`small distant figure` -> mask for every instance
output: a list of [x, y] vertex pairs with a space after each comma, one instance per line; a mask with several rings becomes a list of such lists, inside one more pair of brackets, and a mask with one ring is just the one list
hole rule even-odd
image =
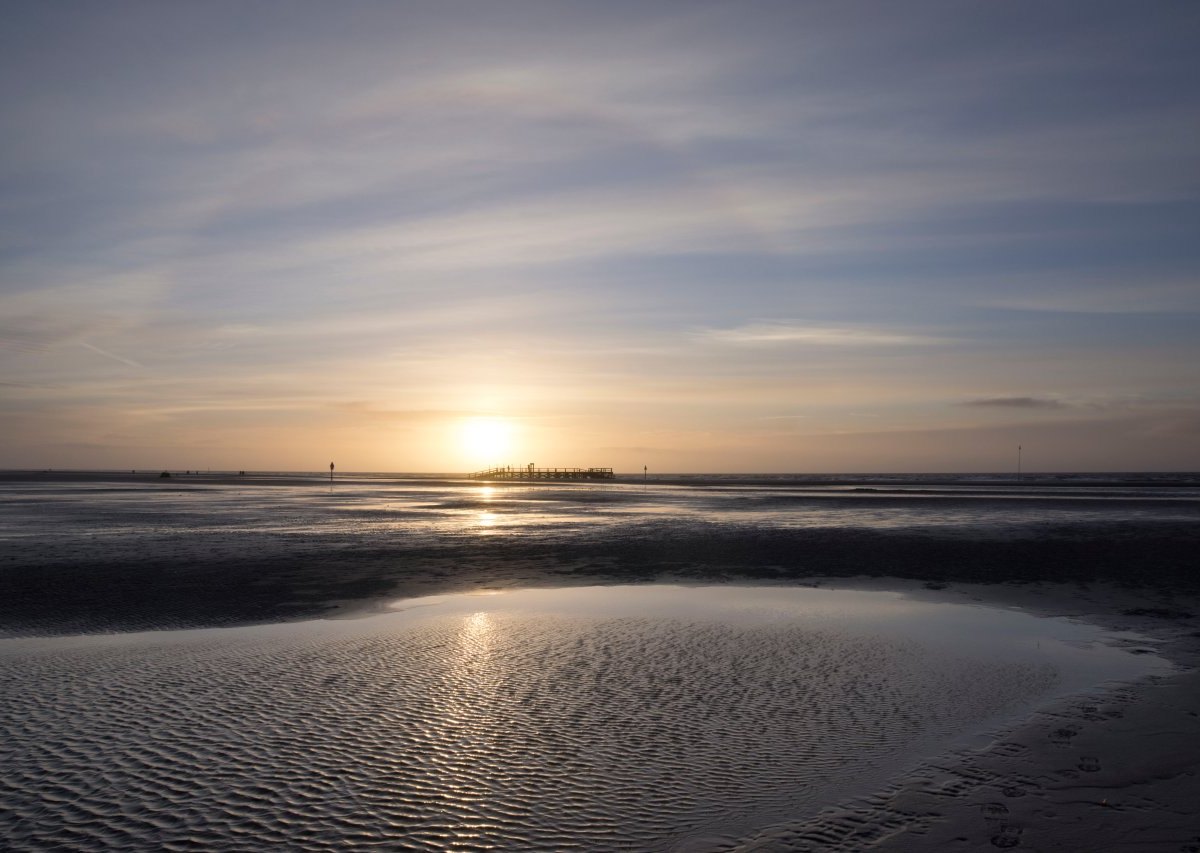
[[334, 475], [335, 464], [332, 461], [329, 465], [330, 475], [330, 482], [332, 483]]
[[161, 478], [170, 478], [172, 475], [167, 471], [162, 471], [159, 476]]

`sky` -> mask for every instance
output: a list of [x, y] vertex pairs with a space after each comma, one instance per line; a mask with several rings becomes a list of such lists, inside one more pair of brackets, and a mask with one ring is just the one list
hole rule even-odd
[[1200, 470], [1200, 4], [1193, 2], [911, 1], [554, 2], [38, 2], [7, 2], [0, 37], [0, 468], [287, 470], [468, 471], [493, 465], [612, 467], [625, 472], [1011, 472], [1020, 448], [1025, 471]]

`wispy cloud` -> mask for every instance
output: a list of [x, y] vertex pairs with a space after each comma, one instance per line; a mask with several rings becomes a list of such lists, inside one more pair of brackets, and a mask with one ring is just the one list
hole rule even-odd
[[758, 321], [731, 328], [702, 329], [697, 333], [701, 338], [725, 344], [751, 346], [777, 346], [790, 345], [836, 347], [881, 347], [938, 345], [948, 343], [949, 339], [927, 335], [896, 332], [876, 328], [814, 325], [795, 321]]
[[1019, 409], [1032, 410], [1051, 410], [1069, 408], [1068, 404], [1057, 399], [1026, 396], [1013, 396], [1011, 397], [1001, 397], [981, 398], [965, 401], [959, 405], [971, 407]]

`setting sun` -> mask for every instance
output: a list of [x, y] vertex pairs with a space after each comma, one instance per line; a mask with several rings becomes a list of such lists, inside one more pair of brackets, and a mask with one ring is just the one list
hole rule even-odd
[[506, 461], [505, 457], [511, 452], [513, 443], [514, 425], [511, 421], [502, 418], [488, 417], [466, 419], [461, 425], [459, 435], [461, 453], [474, 465], [499, 465]]

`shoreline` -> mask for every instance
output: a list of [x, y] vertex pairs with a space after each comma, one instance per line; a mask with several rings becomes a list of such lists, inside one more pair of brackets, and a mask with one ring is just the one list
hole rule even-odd
[[876, 792], [827, 807], [810, 819], [767, 828], [729, 849], [757, 853], [803, 849], [848, 853], [868, 848], [879, 851], [1014, 849], [1042, 851], [1087, 850], [1102, 853], [1171, 853], [1200, 850], [1200, 829], [1194, 807], [1200, 795], [1200, 599], [1118, 589], [1103, 585], [1084, 588], [1050, 584], [986, 586], [966, 584], [933, 593], [936, 597], [1017, 608], [1037, 615], [1085, 621], [1110, 630], [1137, 634], [1177, 668], [1174, 673], [1109, 684], [1040, 706], [1022, 722], [991, 731], [984, 744], [929, 757]]

